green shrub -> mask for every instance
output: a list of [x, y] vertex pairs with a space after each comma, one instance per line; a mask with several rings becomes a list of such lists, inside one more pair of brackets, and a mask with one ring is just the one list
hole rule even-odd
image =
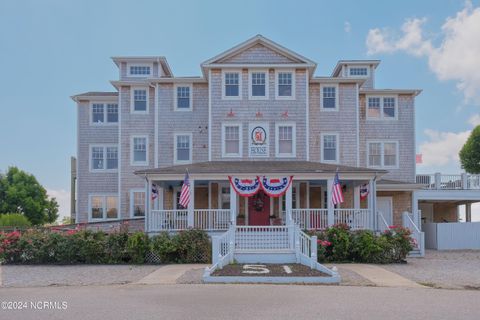
[[211, 250], [210, 241], [208, 235], [205, 231], [197, 229], [190, 229], [192, 230], [181, 231], [175, 236], [174, 241], [176, 243], [177, 249], [178, 263], [206, 263], [210, 261]]
[[167, 232], [163, 232], [158, 235], [153, 237], [150, 241], [151, 251], [159, 257], [161, 263], [173, 263], [177, 262], [176, 253], [177, 247], [173, 240]]
[[17, 213], [11, 213], [7, 214], [0, 214], [0, 227], [29, 227], [31, 224], [29, 220], [24, 215]]
[[349, 231], [349, 227], [344, 224], [339, 224], [331, 227], [326, 230], [326, 239], [332, 244], [327, 247], [326, 254], [328, 260], [340, 262], [349, 260], [351, 248], [351, 235]]
[[375, 262], [375, 261], [382, 250], [382, 248], [377, 241], [377, 238], [373, 232], [369, 230], [361, 230], [359, 231], [352, 232], [351, 237], [351, 260], [358, 262]]
[[131, 263], [140, 264], [145, 262], [145, 258], [147, 254], [150, 249], [149, 238], [144, 232], [137, 232], [128, 237], [127, 244], [127, 253]]

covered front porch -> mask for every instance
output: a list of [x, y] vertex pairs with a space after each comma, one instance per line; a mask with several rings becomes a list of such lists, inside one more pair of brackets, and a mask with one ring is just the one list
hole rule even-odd
[[[201, 163], [141, 171], [136, 173], [146, 178], [147, 199], [152, 199], [152, 187], [156, 187], [158, 195], [155, 200], [149, 201], [145, 225], [146, 232], [153, 233], [164, 231], [178, 231], [190, 228], [196, 228], [212, 232], [226, 231], [231, 226], [243, 226], [247, 227], [260, 226], [286, 226], [297, 225], [302, 229], [324, 229], [329, 226], [342, 223], [349, 225], [352, 230], [363, 229], [379, 230], [386, 226], [377, 226], [383, 222], [375, 214], [375, 197], [376, 177], [383, 173], [368, 169], [339, 166], [300, 161], [263, 161], [249, 162], [224, 161]], [[249, 197], [239, 196], [228, 180], [228, 176], [250, 179], [258, 176], [293, 177], [291, 185], [282, 196], [277, 197], [269, 196], [262, 190]], [[341, 205], [333, 206], [331, 193], [335, 173], [338, 169], [345, 201]], [[179, 202], [182, 185], [187, 169], [189, 173], [190, 191], [190, 201], [187, 208], [182, 207]], [[368, 184], [370, 189], [369, 195], [362, 200], [360, 196], [360, 187], [364, 184]]]

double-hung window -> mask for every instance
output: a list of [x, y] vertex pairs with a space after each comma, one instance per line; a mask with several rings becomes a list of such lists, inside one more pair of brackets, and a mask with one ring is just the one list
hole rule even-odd
[[113, 195], [91, 195], [89, 199], [89, 220], [97, 220], [118, 219], [118, 197]]
[[95, 145], [91, 147], [90, 153], [91, 157], [90, 164], [91, 171], [99, 172], [100, 171], [112, 171], [118, 169], [118, 146], [109, 145], [107, 146]]
[[229, 124], [223, 126], [223, 156], [228, 157], [237, 157], [241, 156], [241, 126], [238, 124]]
[[130, 204], [130, 216], [133, 217], [140, 217], [145, 216], [145, 211], [146, 201], [145, 192], [146, 191], [138, 189], [140, 190], [133, 190], [131, 191]]
[[268, 89], [267, 85], [268, 81], [268, 74], [267, 72], [263, 72], [253, 71], [254, 72], [250, 72], [250, 98], [253, 99], [262, 99], [268, 98]]
[[295, 139], [295, 126], [292, 124], [280, 124], [276, 123], [276, 157], [294, 157], [296, 152]]
[[367, 99], [367, 119], [372, 120], [392, 120], [396, 119], [397, 115], [397, 98], [392, 96], [384, 97], [373, 97], [369, 96]]
[[334, 85], [322, 85], [321, 88], [321, 102], [322, 110], [329, 111], [334, 111], [338, 110], [338, 87]]
[[322, 154], [321, 156], [322, 162], [327, 162], [338, 163], [339, 161], [339, 153], [338, 138], [338, 134], [333, 134], [327, 133], [329, 134], [322, 134], [321, 137], [321, 150]]
[[191, 141], [193, 136], [189, 133], [186, 134], [175, 134], [175, 142], [174, 140], [175, 148], [174, 152], [175, 150], [174, 161], [176, 163], [191, 163], [192, 159], [192, 145]]
[[106, 103], [108, 104], [100, 103], [93, 103], [91, 106], [91, 124], [100, 125], [107, 124], [118, 123], [118, 104], [112, 103]]
[[192, 87], [190, 86], [176, 86], [175, 95], [176, 93], [176, 108], [174, 108], [178, 111], [187, 111], [192, 110]]
[[241, 73], [239, 72], [225, 72], [223, 76], [224, 85], [223, 94], [224, 98], [241, 98]]
[[147, 105], [148, 97], [148, 93], [147, 89], [143, 89], [135, 88], [133, 89], [132, 90], [132, 98], [133, 96], [132, 103], [132, 113], [148, 113], [148, 103]]
[[279, 99], [288, 99], [293, 98], [295, 94], [294, 91], [294, 72], [289, 72], [279, 71], [281, 72], [277, 72], [277, 83], [276, 98]]
[[131, 164], [134, 165], [138, 165], [143, 166], [148, 165], [148, 138], [145, 136], [133, 136], [131, 139]]
[[371, 167], [394, 168], [398, 166], [398, 141], [375, 141], [373, 142], [368, 142], [368, 166]]

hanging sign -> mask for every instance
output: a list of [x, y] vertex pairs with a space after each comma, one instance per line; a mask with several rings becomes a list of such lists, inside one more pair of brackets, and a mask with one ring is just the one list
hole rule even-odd
[[242, 179], [234, 177], [228, 176], [231, 185], [237, 194], [244, 197], [249, 197], [257, 193], [260, 189], [260, 182], [258, 178], [250, 179]]
[[249, 123], [249, 138], [248, 136], [249, 144], [248, 142], [249, 150], [249, 157], [253, 158], [258, 157], [269, 157], [269, 136], [268, 123], [261, 123], [255, 122], [253, 123]]
[[293, 176], [280, 178], [268, 178], [264, 176], [262, 177], [257, 177], [258, 180], [260, 180], [261, 187], [266, 194], [271, 197], [278, 197], [283, 196], [291, 184], [292, 180], [293, 180]]

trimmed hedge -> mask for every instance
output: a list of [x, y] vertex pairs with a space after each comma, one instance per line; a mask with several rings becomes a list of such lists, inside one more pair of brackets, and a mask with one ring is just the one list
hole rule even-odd
[[313, 231], [307, 233], [318, 236], [318, 262], [348, 262], [371, 263], [376, 263], [380, 264], [404, 262], [408, 254], [413, 248], [413, 241], [411, 237], [411, 231], [405, 228], [393, 226], [384, 232], [378, 235], [369, 230], [365, 230], [351, 231], [346, 224], [336, 225], [319, 232]]
[[142, 232], [130, 234], [123, 232], [110, 233], [72, 230], [64, 232], [30, 230], [23, 232], [16, 231], [8, 233], [0, 233], [0, 262], [8, 264], [136, 264], [147, 263], [147, 254], [151, 253], [159, 257], [160, 263], [206, 263], [210, 262], [211, 245], [206, 232], [192, 229], [180, 232], [175, 235], [161, 234], [150, 238]]

